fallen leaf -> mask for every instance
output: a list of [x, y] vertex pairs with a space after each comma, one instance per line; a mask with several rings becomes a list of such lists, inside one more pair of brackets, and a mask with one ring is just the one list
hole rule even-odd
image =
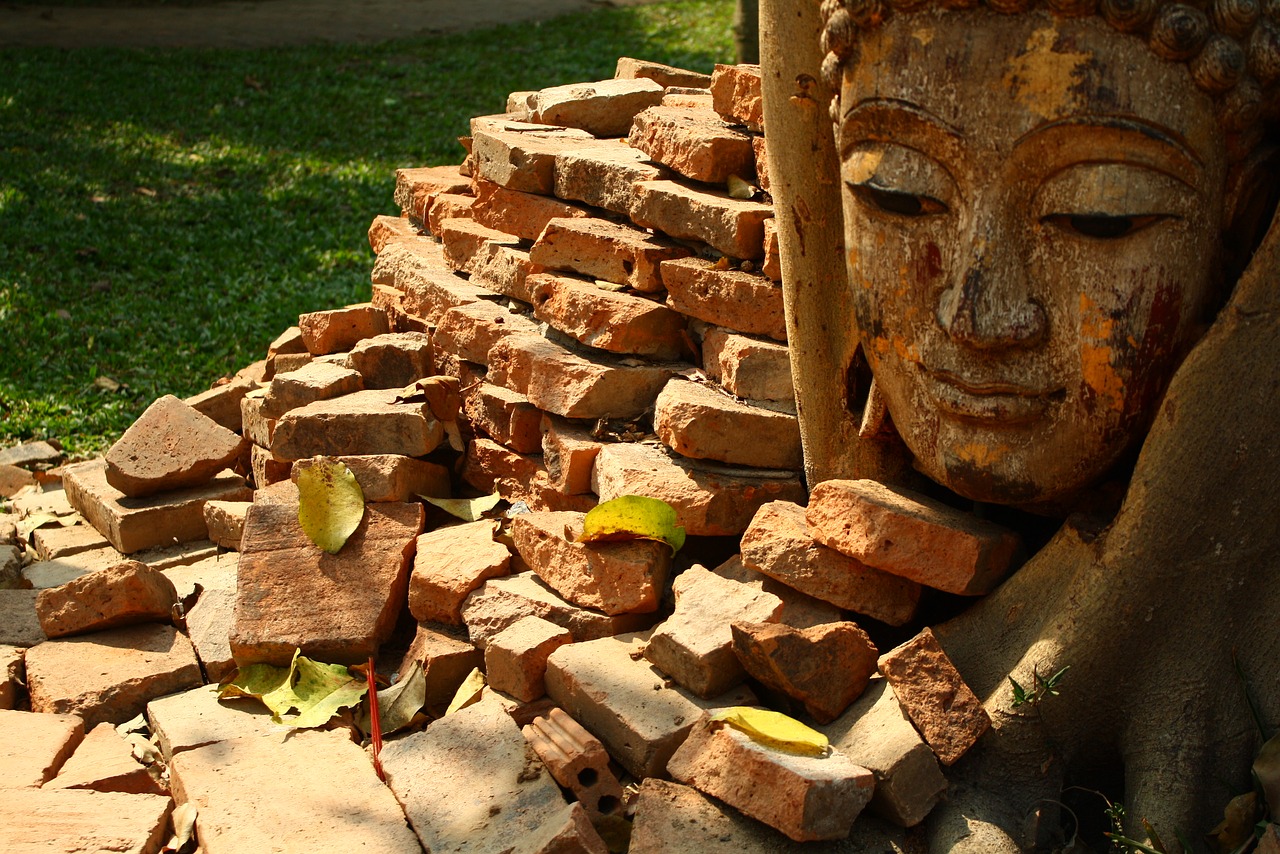
[[1276, 821], [1280, 814], [1280, 733], [1268, 740], [1262, 747], [1254, 761], [1252, 769], [1265, 798], [1267, 811], [1272, 821]]
[[460, 385], [457, 379], [449, 376], [434, 376], [421, 379], [401, 390], [395, 398], [395, 402], [409, 402], [420, 397], [424, 399], [433, 417], [440, 422], [456, 421], [461, 406]]
[[175, 854], [182, 849], [192, 839], [197, 813], [197, 809], [193, 803], [189, 801], [176, 807], [171, 816], [174, 832], [169, 841], [162, 850], [162, 854]]
[[473, 499], [445, 499], [419, 495], [421, 499], [466, 522], [473, 522], [483, 518], [484, 514], [492, 510], [502, 500], [498, 492], [489, 495]]
[[365, 508], [363, 493], [353, 474], [342, 462], [323, 457], [316, 457], [300, 468], [297, 479], [299, 495], [299, 524], [312, 542], [327, 553], [334, 554], [340, 551], [362, 520]]
[[715, 261], [712, 266], [712, 269], [723, 271], [731, 269], [732, 265], [730, 261], [727, 257], [722, 256]]
[[486, 683], [484, 675], [478, 668], [473, 668], [456, 692], [445, 713], [446, 716], [478, 702]]
[[1209, 834], [1217, 840], [1220, 850], [1228, 852], [1235, 851], [1243, 845], [1245, 841], [1252, 838], [1257, 810], [1257, 797], [1255, 791], [1232, 798], [1224, 810], [1224, 818]]
[[21, 539], [25, 540], [36, 530], [49, 525], [60, 524], [58, 515], [50, 512], [37, 512], [29, 515], [17, 523], [16, 528]]
[[728, 193], [731, 198], [742, 200], [750, 200], [759, 192], [757, 188], [745, 180], [735, 175], [731, 175], [728, 179], [727, 183]]
[[121, 383], [110, 377], [104, 375], [97, 377], [94, 381], [95, 386], [108, 392], [114, 393], [119, 391], [123, 387]]
[[[288, 668], [265, 664], [246, 665], [230, 680], [219, 687], [219, 698], [242, 696], [259, 699], [273, 712], [272, 721], [298, 728], [316, 727], [325, 724], [342, 709], [357, 705], [367, 692], [366, 680], [354, 675], [343, 665], [321, 663], [301, 655], [300, 650], [296, 650]], [[292, 710], [298, 713], [287, 717]]]
[[149, 739], [141, 733], [133, 732], [127, 735], [125, 741], [130, 745], [132, 757], [144, 765], [153, 765], [163, 761], [163, 757], [158, 747]]
[[626, 495], [601, 503], [587, 513], [583, 522], [583, 530], [577, 542], [600, 542], [648, 539], [667, 543], [675, 554], [683, 546], [685, 539], [685, 529], [677, 524], [676, 512], [671, 505], [661, 500], [642, 496]]
[[[409, 675], [388, 687], [377, 692], [381, 733], [385, 735], [407, 728], [417, 719], [426, 701], [426, 687], [425, 672], [421, 666], [411, 667]], [[372, 733], [372, 722], [368, 704], [364, 704], [357, 722], [361, 730], [366, 733]]]
[[829, 750], [829, 742], [826, 736], [795, 719], [771, 710], [743, 706], [724, 708], [711, 715], [711, 720], [722, 722], [744, 733], [757, 743], [776, 750], [810, 756], [822, 756]]

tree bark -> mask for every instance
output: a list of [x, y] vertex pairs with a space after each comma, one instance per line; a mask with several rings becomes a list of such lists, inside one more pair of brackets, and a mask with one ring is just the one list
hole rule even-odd
[[760, 45], [759, 41], [760, 29], [759, 0], [737, 0], [733, 22], [733, 31], [737, 64], [755, 64], [760, 62]]

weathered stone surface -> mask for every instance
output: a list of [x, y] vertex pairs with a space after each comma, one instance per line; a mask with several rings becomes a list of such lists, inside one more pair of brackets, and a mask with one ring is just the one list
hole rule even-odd
[[577, 642], [593, 640], [647, 627], [652, 624], [654, 618], [647, 614], [626, 614], [611, 616], [575, 606], [563, 599], [531, 571], [489, 580], [470, 596], [463, 605], [462, 614], [472, 642], [482, 649], [491, 637], [525, 616], [539, 616], [568, 630]]
[[455, 625], [462, 625], [461, 607], [468, 595], [482, 585], [484, 580], [508, 574], [511, 555], [506, 546], [494, 540], [497, 525], [488, 519], [442, 528], [422, 534], [418, 537], [408, 595], [409, 609], [418, 622], [440, 622]]
[[675, 309], [689, 316], [741, 332], [764, 335], [779, 341], [787, 340], [781, 287], [762, 275], [721, 267], [699, 257], [662, 262], [660, 270], [668, 290], [668, 302]]
[[776, 219], [770, 219], [765, 221], [764, 234], [764, 256], [761, 266], [761, 272], [772, 281], [781, 282], [782, 278], [782, 271], [780, 253], [780, 247], [777, 232]]
[[707, 385], [678, 378], [669, 381], [655, 402], [654, 429], [663, 443], [684, 457], [715, 460], [729, 464], [774, 469], [800, 469], [803, 461], [799, 425], [795, 415], [741, 402]]
[[0, 790], [40, 787], [54, 778], [85, 737], [85, 726], [82, 718], [73, 714], [38, 714], [31, 712], [0, 710], [0, 721], [5, 737], [0, 747]]
[[[236, 669], [228, 638], [233, 628], [238, 575], [238, 557], [234, 554], [220, 554], [187, 566], [165, 570], [187, 607], [185, 616], [186, 630], [209, 681], [219, 681]], [[193, 604], [187, 600], [198, 591], [199, 596]]]
[[[758, 185], [765, 192], [770, 192], [770, 187], [766, 138], [761, 135], [753, 136], [753, 146], [757, 171]], [[714, 96], [712, 102], [714, 107]]]
[[238, 551], [243, 532], [245, 514], [252, 502], [210, 501], [204, 505], [204, 517], [210, 540], [221, 547]]
[[645, 78], [653, 80], [664, 87], [677, 87], [704, 88], [710, 86], [710, 75], [649, 61], [627, 57], [620, 57], [616, 64], [615, 77], [624, 79]]
[[572, 635], [560, 626], [535, 616], [528, 616], [519, 620], [489, 639], [484, 651], [485, 659], [485, 671], [488, 683], [496, 690], [512, 696], [523, 702], [530, 702], [545, 695], [545, 676], [547, 659], [554, 650], [573, 641]]
[[398, 216], [378, 215], [372, 220], [367, 234], [370, 247], [375, 254], [381, 253], [386, 246], [399, 240], [409, 239], [418, 235], [418, 230], [406, 215]]
[[316, 356], [350, 350], [359, 340], [390, 332], [385, 313], [370, 304], [364, 303], [337, 309], [305, 313], [299, 316], [299, 328], [308, 352]]
[[651, 159], [690, 179], [712, 184], [725, 184], [731, 176], [750, 181], [755, 175], [754, 153], [750, 135], [729, 127], [713, 111], [664, 106], [654, 106], [636, 115], [628, 139], [629, 144], [648, 155]]
[[566, 420], [545, 414], [542, 418], [542, 447], [544, 464], [554, 487], [564, 493], [574, 495], [591, 492], [591, 476], [595, 458], [603, 444], [586, 430]]
[[261, 416], [268, 419], [278, 419], [288, 411], [321, 400], [336, 398], [363, 389], [362, 374], [350, 368], [323, 361], [314, 361], [297, 370], [275, 374], [268, 387], [260, 411]]
[[538, 457], [519, 454], [489, 439], [477, 438], [468, 444], [462, 475], [463, 481], [485, 494], [496, 492], [505, 500], [513, 504], [522, 502], [535, 511], [567, 511], [586, 512], [598, 503], [594, 495], [570, 495], [557, 490]]
[[467, 383], [462, 393], [463, 409], [467, 421], [473, 429], [488, 435], [499, 443], [521, 454], [536, 454], [542, 450], [542, 424], [543, 413], [522, 395], [501, 386], [481, 380]]
[[426, 455], [436, 448], [443, 437], [442, 425], [433, 418], [426, 403], [396, 403], [397, 390], [364, 390], [329, 401], [320, 401], [291, 411], [278, 421], [271, 449], [277, 460], [297, 460], [319, 455], [340, 456], [391, 454], [414, 457]]
[[207, 483], [241, 456], [247, 448], [245, 440], [172, 395], [165, 395], [154, 402], [125, 432], [106, 454], [106, 482], [129, 497], [142, 497]]
[[250, 463], [252, 482], [258, 490], [268, 487], [281, 482], [287, 482], [291, 478], [293, 462], [276, 460], [272, 455], [271, 451], [257, 445], [252, 445], [250, 456]]
[[241, 408], [242, 426], [244, 437], [248, 439], [255, 445], [262, 448], [269, 448], [272, 443], [277, 420], [266, 417], [263, 412], [265, 389], [260, 395], [249, 395], [241, 399]]
[[7, 710], [14, 709], [17, 705], [20, 691], [25, 682], [24, 649], [16, 646], [6, 645], [0, 645], [0, 710]]
[[471, 211], [476, 222], [484, 226], [531, 241], [539, 237], [550, 220], [558, 218], [581, 218], [593, 216], [589, 209], [548, 196], [512, 190], [482, 179], [477, 182], [477, 199]]
[[765, 823], [797, 841], [840, 839], [849, 836], [854, 820], [871, 799], [875, 782], [872, 773], [835, 750], [821, 756], [803, 756], [761, 746], [744, 733], [704, 717], [694, 726], [688, 738], [667, 763], [671, 775]]
[[537, 324], [528, 318], [494, 302], [482, 301], [451, 308], [443, 313], [433, 337], [435, 345], [442, 351], [479, 364], [488, 364], [490, 349], [505, 337], [518, 334], [537, 334]]
[[67, 527], [59, 525], [46, 527], [35, 530], [31, 535], [36, 554], [42, 560], [51, 560], [71, 556], [88, 551], [101, 549], [109, 545], [106, 539], [90, 525], [78, 524]]
[[591, 816], [617, 815], [623, 811], [623, 793], [621, 785], [610, 767], [610, 758], [602, 743], [560, 708], [551, 708], [546, 715], [537, 717], [522, 728], [522, 732], [558, 784], [570, 790]]
[[380, 283], [393, 284], [401, 292], [400, 307], [407, 315], [432, 324], [436, 324], [444, 311], [454, 306], [497, 297], [492, 291], [470, 284], [451, 270], [444, 259], [442, 247], [428, 236], [417, 241], [400, 243], [387, 247], [374, 264], [372, 275], [375, 285]]
[[473, 260], [492, 251], [497, 246], [518, 246], [519, 240], [515, 236], [487, 228], [469, 219], [453, 219], [441, 225], [440, 235], [444, 258], [449, 267], [455, 271], [469, 273], [474, 270]]
[[483, 666], [483, 651], [437, 624], [420, 624], [410, 647], [400, 665], [399, 678], [406, 678], [413, 667], [422, 668], [426, 684], [426, 707], [430, 713], [438, 717], [443, 715], [460, 685], [472, 670]]
[[168, 795], [167, 791], [133, 755], [130, 744], [119, 736], [112, 724], [97, 724], [85, 737], [59, 771], [56, 777], [44, 785], [49, 789], [88, 789], [100, 792], [115, 792], [141, 794]]
[[36, 602], [36, 609], [42, 629], [50, 639], [143, 622], [168, 622], [177, 595], [173, 585], [163, 573], [137, 561], [126, 561], [109, 568], [93, 572], [58, 587], [39, 591]]
[[427, 211], [426, 223], [429, 231], [433, 234], [439, 234], [445, 223], [456, 218], [470, 218], [470, 210], [476, 199], [469, 194], [449, 194], [441, 193], [429, 197], [426, 205]]
[[943, 765], [952, 765], [991, 727], [991, 720], [981, 702], [963, 680], [930, 629], [926, 627], [917, 636], [880, 657], [879, 667], [906, 713]]
[[806, 594], [892, 625], [903, 625], [915, 615], [921, 593], [920, 586], [913, 581], [878, 570], [814, 541], [808, 534], [805, 524], [805, 509], [794, 503], [778, 501], [766, 504], [759, 509], [743, 537], [741, 545], [743, 563]]
[[661, 674], [641, 657], [645, 636], [628, 634], [565, 645], [550, 655], [546, 679], [548, 694], [561, 708], [603, 742], [615, 760], [636, 778], [664, 775], [668, 760], [685, 738], [703, 710], [716, 707], [752, 703], [752, 694], [742, 687], [713, 701], [698, 700], [679, 688], [671, 687]]
[[[451, 488], [449, 470], [441, 464], [396, 454], [369, 454], [337, 457], [352, 473], [360, 487], [366, 502], [414, 502], [419, 496], [448, 497]], [[300, 460], [294, 463], [291, 478], [295, 483], [298, 472], [315, 464], [310, 460]]]
[[149, 701], [146, 707], [146, 717], [165, 760], [172, 760], [178, 753], [220, 741], [259, 735], [282, 735], [291, 729], [285, 725], [272, 723], [270, 712], [258, 701], [247, 698], [218, 699], [218, 685], [209, 684]]
[[669, 171], [649, 161], [644, 154], [619, 142], [612, 142], [566, 149], [556, 155], [554, 163], [554, 195], [562, 199], [576, 200], [623, 215], [629, 215], [635, 200], [637, 183], [648, 181], [657, 181], [670, 175]]
[[594, 217], [553, 219], [547, 222], [530, 251], [531, 262], [550, 269], [576, 272], [588, 277], [627, 286], [641, 292], [658, 293], [664, 288], [658, 269], [661, 261], [691, 256], [692, 252], [687, 248], [628, 225]]
[[384, 503], [367, 505], [359, 526], [337, 554], [322, 553], [300, 529], [296, 504], [255, 504], [248, 514], [238, 570], [238, 596], [235, 609], [235, 626], [229, 642], [236, 661], [242, 664], [260, 662], [288, 665], [295, 648], [320, 661], [351, 664], [365, 661], [389, 637], [406, 599], [410, 559], [425, 518], [422, 504]]
[[30, 472], [19, 467], [0, 463], [0, 497], [13, 497], [20, 490], [37, 482], [35, 476]]
[[643, 78], [625, 79], [614, 78], [608, 80], [551, 87], [536, 92], [529, 100], [533, 121], [578, 128], [598, 137], [615, 137], [625, 135], [637, 113], [660, 102], [665, 87], [652, 80]]
[[235, 377], [228, 381], [222, 381], [205, 391], [185, 399], [184, 402], [226, 429], [239, 433], [242, 431], [240, 403], [246, 393], [258, 387], [258, 383], [247, 377]]
[[[647, 228], [654, 228], [676, 239], [702, 241], [729, 257], [755, 260], [763, 257], [763, 222], [773, 215], [772, 206], [759, 202], [732, 198], [724, 191], [701, 188], [696, 189], [669, 180], [645, 180], [633, 186], [629, 213], [635, 224]], [[666, 271], [662, 269], [661, 274], [666, 283]]]
[[48, 466], [54, 466], [62, 460], [62, 452], [46, 441], [33, 441], [0, 450], [0, 465], [10, 465], [32, 471]]
[[446, 165], [442, 166], [397, 169], [394, 200], [411, 222], [421, 226], [425, 220], [424, 206], [428, 196], [439, 193], [463, 193], [470, 187], [470, 181], [460, 173], [457, 166]]
[[763, 114], [761, 90], [761, 71], [759, 65], [725, 65], [717, 64], [712, 75], [710, 86], [716, 112], [731, 122], [745, 125], [754, 130], [761, 131], [763, 124]]
[[567, 600], [581, 607], [594, 608], [610, 615], [651, 612], [657, 610], [671, 565], [671, 548], [665, 544], [648, 540], [622, 542], [576, 543], [582, 531], [583, 514], [569, 512], [551, 513], [518, 514], [511, 522], [511, 537], [523, 560], [541, 579]]
[[661, 360], [675, 360], [688, 352], [686, 319], [660, 302], [634, 295], [604, 289], [592, 283], [557, 275], [541, 274], [529, 278], [536, 318], [585, 345], [613, 353], [638, 355]]
[[731, 624], [737, 621], [776, 622], [782, 610], [782, 600], [773, 595], [718, 575], [700, 566], [694, 566], [680, 574], [674, 581], [675, 609], [671, 616], [653, 630], [644, 652], [645, 658], [681, 685], [706, 700], [719, 695], [742, 682], [746, 674], [734, 651]]
[[390, 388], [401, 388], [431, 373], [431, 337], [423, 332], [395, 332], [362, 340], [355, 345], [348, 355], [349, 364], [362, 376], [364, 387], [369, 389]]
[[592, 477], [593, 489], [602, 502], [630, 493], [662, 499], [676, 508], [678, 522], [689, 535], [702, 536], [739, 535], [746, 529], [758, 507], [772, 500], [802, 501], [805, 497], [799, 478], [791, 474], [751, 472], [740, 469], [718, 469], [708, 464], [695, 467], [673, 458], [661, 448], [633, 443], [611, 443], [603, 446], [596, 459]]
[[803, 593], [743, 564], [740, 553], [732, 557], [714, 569], [715, 574], [772, 594], [783, 601], [783, 609], [778, 618], [778, 623], [798, 629], [802, 629], [844, 620], [844, 612], [836, 606]]
[[36, 854], [94, 852], [120, 852], [124, 854], [158, 854], [163, 846], [173, 802], [168, 796], [141, 794], [107, 793], [83, 790], [22, 789], [7, 792], [0, 804], [0, 849], [9, 854]]
[[301, 353], [280, 353], [269, 358], [267, 376], [272, 378], [277, 373], [284, 373], [300, 369], [308, 364], [317, 357], [308, 352]]
[[201, 684], [200, 670], [190, 642], [170, 625], [145, 624], [99, 632], [79, 637], [47, 641], [27, 651], [26, 666], [33, 712], [78, 713], [89, 726], [105, 721], [120, 723], [136, 716], [150, 699]]
[[480, 251], [474, 257], [470, 266], [470, 282], [484, 286], [497, 294], [527, 303], [532, 299], [527, 279], [544, 269], [532, 262], [527, 251], [518, 247], [497, 242], [491, 242], [482, 246]]
[[122, 553], [129, 554], [154, 546], [204, 539], [207, 535], [203, 514], [203, 503], [209, 500], [247, 500], [250, 493], [242, 477], [229, 471], [223, 472], [207, 484], [145, 498], [129, 498], [106, 482], [106, 461], [99, 459], [68, 466], [63, 469], [63, 480], [68, 498], [79, 512]]
[[293, 731], [286, 734], [249, 736], [219, 741], [179, 753], [170, 764], [175, 800], [197, 806], [200, 845], [205, 854], [238, 854], [250, 851], [276, 851], [291, 854], [358, 851], [415, 852], [420, 851], [391, 793], [380, 783], [366, 754], [340, 731]]
[[923, 821], [945, 792], [948, 784], [933, 753], [920, 737], [884, 678], [873, 678], [865, 692], [839, 719], [821, 728], [834, 747], [873, 772], [876, 778], [876, 789], [868, 809], [901, 827], [912, 827]]
[[806, 515], [807, 530], [814, 539], [864, 563], [930, 587], [962, 595], [982, 595], [993, 589], [1010, 569], [1021, 546], [1015, 532], [910, 491], [871, 480], [836, 480], [818, 484], [812, 491]]
[[555, 184], [555, 164], [557, 155], [567, 150], [598, 144], [590, 134], [579, 129], [515, 121], [499, 116], [472, 118], [471, 124], [473, 152], [478, 177], [511, 190], [543, 195], [552, 195]]
[[496, 344], [489, 352], [489, 380], [524, 395], [539, 409], [569, 418], [634, 418], [649, 408], [672, 371], [662, 367], [625, 365], [595, 353], [589, 357], [572, 352], [540, 336], [520, 335], [506, 338]]
[[748, 674], [768, 687], [802, 703], [810, 716], [819, 723], [829, 723], [837, 718], [865, 689], [876, 669], [877, 649], [870, 639], [854, 622], [837, 622], [801, 630], [775, 623], [735, 621], [732, 626], [733, 650]]
[[710, 378], [720, 383], [726, 390], [739, 397], [753, 400], [794, 401], [787, 345], [771, 341], [763, 341], [716, 327], [710, 327], [702, 337], [703, 369]]
[[506, 850], [553, 821], [566, 806], [557, 786], [500, 703], [487, 695], [479, 702], [436, 721], [423, 731], [385, 745], [380, 758], [391, 788], [424, 847], [435, 854], [450, 852], [490, 852]]

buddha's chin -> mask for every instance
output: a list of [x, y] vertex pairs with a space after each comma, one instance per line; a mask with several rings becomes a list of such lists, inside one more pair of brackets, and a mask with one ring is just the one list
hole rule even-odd
[[921, 473], [960, 496], [978, 502], [1009, 506], [1038, 515], [1064, 517], [1075, 510], [1087, 486], [1068, 476], [1055, 477], [1043, 475], [1039, 478], [1029, 476], [1027, 461], [1019, 459], [1017, 453], [986, 460], [981, 463], [945, 452], [932, 459], [915, 458], [915, 466]]

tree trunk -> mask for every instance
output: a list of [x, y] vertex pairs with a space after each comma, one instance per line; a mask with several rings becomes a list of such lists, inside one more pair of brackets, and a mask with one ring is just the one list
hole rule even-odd
[[760, 48], [759, 37], [760, 31], [759, 0], [737, 0], [733, 22], [733, 31], [737, 64], [757, 64], [760, 60]]

